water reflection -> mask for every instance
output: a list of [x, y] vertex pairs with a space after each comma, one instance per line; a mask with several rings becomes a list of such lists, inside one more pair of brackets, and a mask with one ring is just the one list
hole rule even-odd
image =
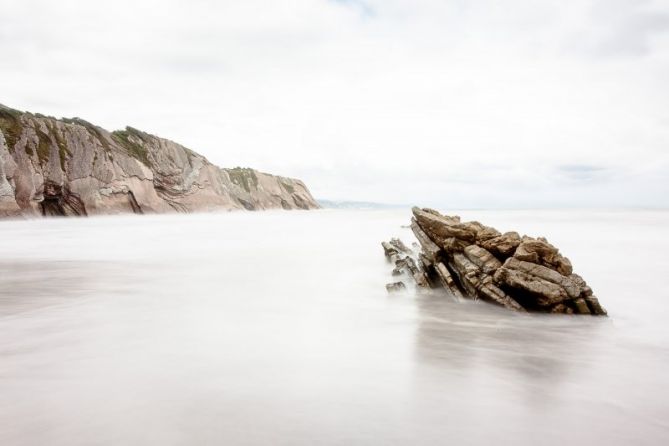
[[[450, 413], [442, 425], [464, 443], [514, 442], [539, 436], [542, 444], [559, 444], [568, 440], [581, 444], [599, 439], [614, 444], [623, 444], [632, 440], [637, 429], [643, 429], [652, 444], [667, 436], [667, 425], [648, 422], [669, 409], [665, 400], [655, 400], [657, 373], [642, 367], [650, 367], [667, 354], [667, 349], [656, 349], [627, 340], [616, 339], [614, 322], [610, 319], [598, 318], [516, 314], [479, 302], [457, 303], [436, 293], [420, 295], [416, 301], [418, 314], [415, 343], [414, 413], [433, 413], [440, 408]], [[631, 401], [656, 401], [644, 407], [645, 415], [641, 416], [630, 409]], [[625, 425], [614, 422], [625, 413]], [[432, 424], [419, 420], [424, 429], [430, 429]], [[636, 382], [645, 374], [648, 381]]]
[[581, 364], [593, 356], [593, 346], [600, 344], [599, 335], [600, 331], [610, 326], [610, 320], [602, 318], [566, 317], [531, 314], [518, 314], [481, 302], [456, 303], [436, 292], [419, 296], [416, 301], [419, 317], [416, 334], [416, 355], [422, 361], [439, 366], [465, 368], [484, 366], [511, 372], [519, 376], [515, 378], [540, 384], [549, 382], [553, 385], [558, 384], [573, 364]]
[[67, 300], [85, 295], [86, 289], [91, 286], [90, 281], [96, 277], [90, 273], [95, 266], [89, 263], [70, 261], [5, 261], [0, 263], [0, 316], [10, 315], [38, 308], [61, 304]]

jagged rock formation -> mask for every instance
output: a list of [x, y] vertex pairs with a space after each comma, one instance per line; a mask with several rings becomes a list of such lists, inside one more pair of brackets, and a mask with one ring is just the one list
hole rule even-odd
[[0, 105], [0, 217], [23, 215], [86, 215], [130, 212], [137, 213], [184, 212], [239, 209], [256, 210], [275, 208], [292, 209], [314, 209], [320, 207], [300, 180], [272, 175], [245, 168], [226, 169], [215, 166], [202, 156], [178, 144], [129, 127], [121, 131], [110, 132], [80, 119], [59, 119], [19, 111]]
[[[431, 209], [414, 207], [411, 228], [420, 244], [421, 250], [417, 256], [398, 239], [382, 243], [386, 257], [395, 264], [394, 276], [405, 274], [413, 279], [419, 288], [430, 288], [441, 287], [457, 298], [481, 299], [513, 310], [552, 313], [607, 315], [590, 288], [580, 276], [573, 273], [571, 262], [544, 238], [521, 237], [517, 232], [502, 233], [491, 227], [485, 226], [478, 222], [461, 222], [459, 216], [447, 216]], [[399, 289], [397, 282], [388, 286], [389, 291]]]

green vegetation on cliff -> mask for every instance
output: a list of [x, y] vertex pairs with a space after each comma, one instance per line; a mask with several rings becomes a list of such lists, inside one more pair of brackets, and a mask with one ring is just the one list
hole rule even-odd
[[[37, 140], [36, 144], [32, 141], [28, 141], [25, 147], [25, 152], [30, 156], [34, 156], [36, 151], [40, 165], [48, 162], [51, 152], [51, 146], [55, 143], [58, 148], [61, 168], [65, 170], [65, 161], [71, 154], [63, 137], [56, 125], [54, 125], [55, 118], [42, 115], [23, 112], [6, 107], [0, 106], [0, 130], [3, 134], [10, 152], [14, 152], [16, 144], [21, 136], [25, 127], [33, 127]], [[86, 121], [78, 120], [62, 120], [71, 123], [79, 124]], [[43, 131], [42, 123], [46, 124], [47, 132]], [[86, 123], [88, 129], [88, 126], [93, 127], [91, 123]]]
[[37, 153], [40, 164], [48, 162], [50, 154], [51, 140], [49, 136], [38, 128], [36, 128], [35, 131], [38, 138], [37, 149]]
[[22, 132], [23, 126], [21, 120], [22, 112], [12, 109], [0, 106], [0, 130], [3, 134], [9, 150], [13, 152], [15, 146]]
[[61, 167], [65, 171], [65, 161], [73, 154], [68, 150], [66, 141], [64, 140], [60, 130], [56, 125], [54, 125], [55, 118], [48, 117], [50, 120], [46, 122], [51, 134], [55, 139], [58, 147]]
[[89, 122], [77, 117], [72, 118], [64, 118], [60, 120], [68, 124], [72, 124], [81, 126], [87, 129], [90, 134], [95, 137], [104, 148], [109, 151], [111, 147], [108, 141], [104, 135], [100, 130], [100, 128]]
[[119, 130], [112, 132], [112, 136], [113, 140], [124, 148], [130, 156], [134, 157], [150, 168], [151, 164], [148, 151], [144, 145], [144, 140], [146, 134], [138, 130], [128, 126], [125, 130]]
[[281, 185], [288, 193], [292, 194], [296, 191], [295, 190], [294, 186], [284, 179], [285, 178], [279, 177], [279, 181]]
[[253, 169], [247, 168], [235, 167], [237, 168], [227, 169], [226, 170], [229, 175], [232, 182], [237, 185], [241, 187], [248, 192], [251, 192], [251, 189], [257, 189], [258, 183], [258, 179]]

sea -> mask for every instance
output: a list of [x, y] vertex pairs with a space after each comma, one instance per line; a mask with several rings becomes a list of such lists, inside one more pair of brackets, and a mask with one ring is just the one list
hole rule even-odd
[[0, 222], [0, 445], [507, 445], [669, 445], [669, 211], [657, 210], [441, 210], [506, 231], [545, 237], [573, 262], [575, 272], [586, 278], [610, 317], [519, 314], [479, 301], [459, 301], [439, 290], [424, 292], [409, 287], [405, 292], [387, 294], [384, 284], [394, 280], [380, 244], [393, 236], [412, 243], [409, 209], [285, 211], [35, 219]]

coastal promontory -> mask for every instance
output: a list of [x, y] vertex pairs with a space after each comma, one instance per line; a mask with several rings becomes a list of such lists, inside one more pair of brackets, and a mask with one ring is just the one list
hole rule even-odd
[[320, 207], [303, 182], [297, 179], [268, 174], [249, 168], [221, 168], [211, 163], [203, 156], [179, 144], [130, 127], [111, 132], [79, 118], [61, 119], [16, 110], [0, 105], [0, 217], [35, 216], [79, 216], [101, 214], [191, 212], [223, 210], [314, 209]]

